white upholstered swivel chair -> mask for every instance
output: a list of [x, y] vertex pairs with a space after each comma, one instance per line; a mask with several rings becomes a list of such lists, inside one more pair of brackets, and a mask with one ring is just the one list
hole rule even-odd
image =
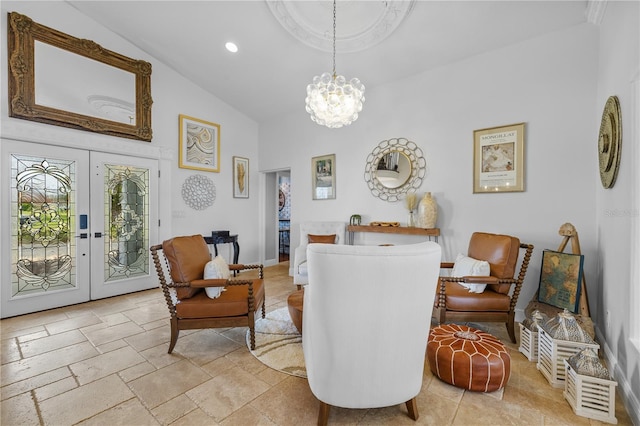
[[334, 244], [345, 245], [345, 238], [346, 224], [343, 222], [304, 222], [300, 224], [300, 242], [294, 253], [294, 264], [293, 268], [294, 276], [294, 284], [300, 288], [308, 283], [308, 279], [306, 255], [307, 247], [309, 243], [309, 235], [326, 236], [331, 235], [335, 235]]
[[320, 401], [318, 424], [326, 424], [331, 406], [347, 408], [374, 408], [406, 403], [409, 417], [416, 420], [418, 416], [416, 397], [421, 391], [427, 341], [441, 258], [441, 247], [433, 241], [418, 244], [393, 246], [364, 246], [313, 244], [307, 250], [308, 259], [309, 283], [305, 286], [302, 341], [308, 380], [312, 392]]

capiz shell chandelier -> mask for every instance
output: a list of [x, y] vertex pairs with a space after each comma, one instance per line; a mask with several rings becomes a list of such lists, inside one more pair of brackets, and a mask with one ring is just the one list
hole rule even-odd
[[357, 77], [347, 81], [344, 76], [336, 74], [335, 60], [336, 50], [336, 1], [333, 0], [333, 73], [326, 72], [319, 76], [315, 76], [312, 83], [307, 86], [306, 109], [312, 120], [318, 124], [331, 128], [340, 128], [350, 124], [358, 118], [358, 114], [362, 109], [365, 100], [364, 95], [365, 87]]

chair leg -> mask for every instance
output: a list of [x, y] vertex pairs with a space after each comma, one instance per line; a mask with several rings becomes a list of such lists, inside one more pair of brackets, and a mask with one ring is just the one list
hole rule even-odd
[[249, 326], [250, 336], [250, 347], [252, 351], [255, 350], [255, 325], [253, 324]]
[[172, 318], [170, 321], [171, 332], [171, 336], [170, 345], [168, 351], [169, 354], [171, 354], [177, 342], [179, 331], [178, 325], [177, 318]]
[[408, 415], [412, 420], [416, 421], [419, 417], [418, 409], [417, 404], [416, 398], [415, 397], [405, 402], [408, 411]]
[[331, 405], [328, 404], [321, 401], [319, 401], [320, 403], [317, 425], [320, 426], [326, 426], [328, 423], [328, 421]]
[[266, 306], [265, 300], [263, 300], [262, 307], [262, 318], [264, 319], [266, 316], [266, 308], [265, 304]]
[[515, 333], [515, 331], [514, 316], [510, 314], [508, 321], [506, 323], [507, 330], [512, 343], [517, 343]]
[[515, 328], [515, 312], [511, 311], [508, 314], [506, 325], [509, 336], [512, 342], [512, 343], [516, 343]]

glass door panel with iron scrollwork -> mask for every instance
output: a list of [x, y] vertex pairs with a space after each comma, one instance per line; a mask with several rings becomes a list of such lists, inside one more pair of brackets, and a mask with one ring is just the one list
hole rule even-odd
[[2, 156], [0, 223], [2, 234], [0, 256], [0, 317], [4, 318], [155, 287], [157, 283], [150, 272], [149, 245], [157, 240], [159, 226], [157, 217], [158, 171], [157, 160], [9, 140], [1, 140], [0, 145]]
[[88, 174], [89, 152], [28, 143], [2, 140], [2, 198], [11, 202], [3, 203], [2, 216], [9, 219], [2, 221], [2, 233], [10, 237], [2, 239], [2, 263], [0, 267], [1, 282], [0, 297], [1, 317], [7, 317], [86, 301], [90, 298], [89, 277], [89, 248], [88, 229], [82, 229], [84, 222], [79, 218], [88, 213], [88, 180], [80, 177]]
[[101, 298], [151, 288], [157, 286], [155, 275], [150, 258], [150, 241], [157, 241], [158, 220], [157, 216], [158, 166], [155, 160], [91, 152], [91, 194], [103, 194], [101, 201], [92, 200], [92, 268], [91, 291], [92, 299]]

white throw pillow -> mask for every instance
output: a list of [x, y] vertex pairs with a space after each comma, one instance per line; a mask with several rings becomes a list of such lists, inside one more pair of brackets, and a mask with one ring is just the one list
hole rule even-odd
[[[204, 275], [203, 279], [229, 279], [230, 275], [229, 267], [227, 263], [224, 258], [220, 256], [216, 256], [213, 260], [209, 261], [205, 266]], [[221, 292], [227, 289], [224, 287], [206, 287], [205, 290], [206, 293], [209, 298], [216, 298], [220, 296]]]
[[[490, 264], [486, 261], [478, 260], [458, 253], [453, 269], [452, 274], [453, 277], [475, 276], [490, 276]], [[482, 293], [485, 289], [487, 284], [474, 284], [458, 283], [469, 290], [469, 292], [476, 293]]]

